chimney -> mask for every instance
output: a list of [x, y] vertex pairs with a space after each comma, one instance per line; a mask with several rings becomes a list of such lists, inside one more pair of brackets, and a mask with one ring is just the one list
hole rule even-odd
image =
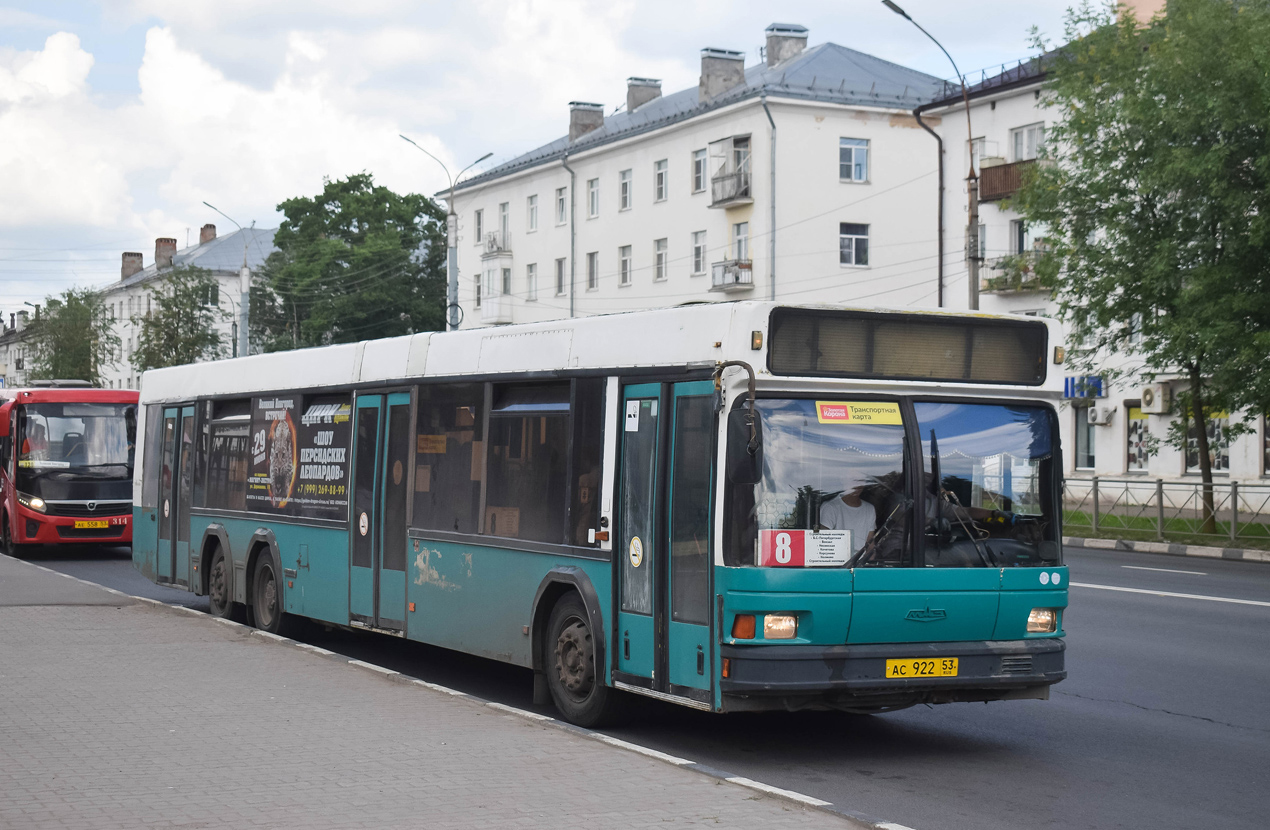
[[658, 79], [631, 77], [627, 79], [628, 87], [626, 105], [626, 111], [631, 112], [644, 104], [661, 96], [661, 81]]
[[143, 269], [143, 254], [139, 252], [124, 252], [122, 255], [121, 276], [121, 280], [124, 280]]
[[157, 238], [155, 244], [155, 263], [156, 269], [172, 267], [173, 257], [176, 251], [176, 238]]
[[16, 313], [11, 313], [10, 316], [9, 331], [16, 331]]
[[699, 100], [704, 102], [738, 86], [745, 82], [744, 71], [744, 56], [743, 52], [714, 48], [701, 49], [701, 74], [699, 84]]
[[570, 116], [569, 139], [571, 143], [578, 138], [602, 126], [604, 121], [603, 108], [602, 104], [574, 101], [569, 103]]
[[203, 226], [200, 230], [199, 245], [203, 245], [216, 239], [216, 225], [209, 223]]
[[806, 48], [809, 30], [803, 26], [796, 24], [773, 23], [765, 30], [766, 38], [766, 62], [768, 67], [772, 67], [781, 62], [802, 52]]

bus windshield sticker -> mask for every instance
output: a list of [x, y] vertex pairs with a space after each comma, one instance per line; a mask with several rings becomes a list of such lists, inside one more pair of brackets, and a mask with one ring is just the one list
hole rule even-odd
[[886, 402], [860, 402], [816, 401], [816, 408], [819, 424], [859, 424], [882, 425], [902, 425], [901, 413], [898, 403]]
[[818, 530], [760, 530], [760, 567], [828, 567], [845, 565], [850, 558], [852, 547], [852, 534], [850, 530]]
[[639, 424], [639, 420], [640, 400], [628, 400], [626, 406], [625, 432], [638, 432]]
[[416, 452], [419, 454], [446, 454], [446, 434], [435, 435], [421, 434], [417, 436], [417, 443]]

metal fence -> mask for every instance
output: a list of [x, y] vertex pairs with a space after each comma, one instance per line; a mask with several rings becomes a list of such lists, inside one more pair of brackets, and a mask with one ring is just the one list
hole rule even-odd
[[1207, 488], [1200, 481], [1167, 481], [1163, 479], [1094, 477], [1089, 479], [1066, 479], [1064, 493], [1064, 534], [1074, 536], [1110, 536], [1139, 540], [1171, 541], [1265, 548], [1270, 547], [1270, 484], [1215, 481]]

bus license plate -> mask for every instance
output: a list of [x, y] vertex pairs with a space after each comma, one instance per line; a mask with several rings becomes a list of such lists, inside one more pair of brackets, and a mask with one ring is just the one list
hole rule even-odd
[[902, 678], [946, 677], [958, 675], [958, 658], [940, 658], [936, 659], [909, 659], [887, 660], [885, 666], [887, 679]]
[[74, 529], [104, 529], [108, 527], [108, 521], [104, 520], [78, 520], [74, 522]]

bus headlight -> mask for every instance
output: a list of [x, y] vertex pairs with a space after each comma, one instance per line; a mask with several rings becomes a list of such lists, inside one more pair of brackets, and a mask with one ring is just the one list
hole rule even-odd
[[1026, 629], [1027, 633], [1052, 633], [1056, 631], [1058, 609], [1048, 608], [1033, 608], [1029, 615]]
[[765, 615], [764, 620], [763, 631], [764, 639], [794, 639], [797, 634], [797, 617], [793, 615]]
[[18, 493], [17, 498], [18, 502], [23, 506], [41, 513], [46, 512], [46, 506], [44, 500], [38, 496], [34, 496]]

